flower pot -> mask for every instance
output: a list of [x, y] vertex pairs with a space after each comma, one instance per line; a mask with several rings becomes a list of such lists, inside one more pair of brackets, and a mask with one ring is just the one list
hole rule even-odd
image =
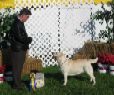
[[4, 76], [5, 66], [0, 66], [0, 83], [3, 83], [4, 81]]
[[107, 73], [108, 66], [107, 65], [107, 64], [98, 63], [98, 69], [99, 73], [103, 74]]
[[4, 82], [4, 74], [0, 74], [0, 84]]
[[111, 76], [112, 75], [114, 75], [114, 65], [110, 65], [109, 68]]

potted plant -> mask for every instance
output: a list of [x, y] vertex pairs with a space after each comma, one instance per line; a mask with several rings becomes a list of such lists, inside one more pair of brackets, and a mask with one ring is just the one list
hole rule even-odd
[[15, 12], [14, 14], [11, 8], [6, 8], [1, 10], [0, 11], [0, 49], [4, 48], [5, 46], [6, 48], [7, 43], [6, 45], [8, 38], [7, 40], [7, 36], [10, 30], [11, 26], [11, 25], [14, 20]]
[[109, 2], [107, 5], [109, 8], [110, 6], [110, 10], [107, 10], [104, 6], [106, 5], [103, 4], [102, 3], [102, 8], [103, 10], [102, 11], [98, 11], [94, 14], [93, 15], [93, 19], [96, 20], [101, 20], [100, 24], [102, 25], [103, 23], [104, 20], [106, 23], [106, 30], [100, 30], [99, 37], [101, 39], [107, 39], [107, 43], [110, 43], [114, 41], [114, 32], [113, 34], [114, 30], [113, 32], [113, 27], [110, 27], [110, 25], [113, 25], [114, 17], [113, 19], [114, 15], [114, 3], [113, 2]]
[[9, 51], [8, 50], [8, 34], [10, 30], [12, 22], [14, 21], [14, 17], [15, 15], [14, 11], [11, 11], [14, 9], [8, 8], [3, 8], [5, 9], [1, 9], [0, 12], [0, 65], [2, 65], [6, 63], [6, 61], [8, 58]]

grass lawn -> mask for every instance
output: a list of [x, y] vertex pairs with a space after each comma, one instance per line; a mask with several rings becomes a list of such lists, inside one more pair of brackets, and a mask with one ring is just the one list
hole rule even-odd
[[100, 74], [96, 71], [94, 72], [96, 79], [96, 85], [94, 86], [90, 83], [88, 75], [84, 74], [78, 75], [79, 76], [69, 77], [68, 80], [67, 86], [63, 86], [63, 76], [60, 71], [58, 67], [54, 66], [55, 67], [50, 67], [44, 68], [42, 72], [46, 73], [44, 74], [45, 78], [45, 86], [41, 88], [36, 90], [36, 92], [29, 91], [27, 86], [29, 83], [29, 76], [23, 76], [22, 81], [23, 79], [24, 85], [24, 90], [21, 91], [13, 90], [8, 83], [6, 83], [0, 84], [0, 95], [114, 95], [114, 76], [107, 74]]

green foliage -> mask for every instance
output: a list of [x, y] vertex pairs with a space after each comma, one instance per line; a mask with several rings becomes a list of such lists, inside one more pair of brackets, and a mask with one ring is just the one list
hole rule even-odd
[[11, 27], [12, 22], [14, 21], [14, 17], [15, 15], [11, 10], [11, 8], [6, 8], [5, 7], [4, 12], [0, 12], [0, 37], [3, 39], [4, 38], [6, 33], [8, 33]]
[[109, 23], [109, 22], [112, 18], [114, 22], [114, 4], [111, 2], [106, 5], [109, 7], [111, 7], [111, 10], [107, 10], [104, 6], [104, 4], [102, 4], [102, 7], [103, 11], [99, 11], [99, 10], [93, 15], [93, 19], [97, 20], [101, 20], [100, 24], [102, 25], [104, 20], [105, 22], [106, 20], [107, 27], [106, 25], [106, 30], [101, 30], [99, 34], [99, 38], [105, 39], [106, 37], [108, 39], [108, 43], [109, 43], [113, 42], [114, 38], [112, 37], [114, 36], [113, 33], [113, 27], [112, 29], [109, 25], [110, 23], [110, 25], [114, 23], [112, 22]]

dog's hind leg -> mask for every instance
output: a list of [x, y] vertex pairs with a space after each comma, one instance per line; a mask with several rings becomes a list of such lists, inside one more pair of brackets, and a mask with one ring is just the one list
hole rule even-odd
[[97, 84], [96, 83], [95, 78], [93, 74], [93, 67], [92, 69], [91, 65], [85, 68], [86, 73], [90, 76], [90, 81], [93, 82], [93, 85]]
[[97, 84], [96, 83], [95, 78], [93, 74], [89, 74], [91, 83], [93, 80], [93, 85]]
[[97, 84], [96, 83], [95, 77], [93, 73], [93, 68], [90, 73], [88, 73], [90, 77], [90, 81], [93, 82], [93, 85]]
[[67, 82], [67, 73], [65, 73], [64, 76], [64, 84], [62, 85], [66, 86]]
[[91, 73], [87, 72], [87, 73], [90, 77], [90, 82], [93, 82], [93, 85], [97, 84], [96, 83], [95, 78], [92, 72]]

